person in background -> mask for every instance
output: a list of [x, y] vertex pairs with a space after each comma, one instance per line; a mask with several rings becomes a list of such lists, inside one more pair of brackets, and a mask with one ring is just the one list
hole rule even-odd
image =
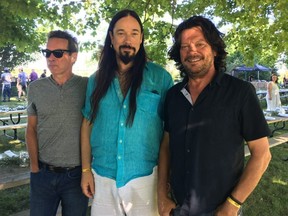
[[27, 109], [28, 117], [28, 123], [26, 133], [26, 138], [27, 148], [30, 159], [30, 216], [37, 216], [44, 215], [51, 216], [56, 215], [58, 206], [61, 201], [62, 215], [67, 216], [75, 215], [80, 216], [85, 216], [88, 205], [88, 200], [82, 192], [80, 184], [82, 170], [81, 165], [80, 142], [80, 133], [82, 118], [81, 110], [84, 104], [87, 78], [75, 75], [72, 71], [73, 66], [77, 59], [78, 51], [78, 43], [76, 38], [71, 35], [68, 31], [62, 31], [58, 30], [49, 32], [46, 48], [41, 51], [46, 58], [47, 65], [52, 75], [45, 79], [39, 79], [31, 83], [28, 88], [28, 105]]
[[35, 70], [36, 69], [32, 69], [32, 70], [29, 77], [30, 83], [38, 79], [38, 75]]
[[27, 82], [28, 78], [26, 72], [25, 73], [22, 67], [20, 67], [19, 69], [18, 80], [17, 78], [17, 83], [16, 87], [17, 85], [18, 95], [18, 101], [22, 100], [21, 99], [22, 94], [23, 96], [25, 101], [27, 99], [25, 98], [27, 93]]
[[81, 143], [83, 174], [81, 183], [83, 192], [89, 198], [94, 197], [92, 205], [91, 214], [95, 216], [111, 215], [124, 216], [157, 216], [157, 199], [156, 199], [158, 152], [163, 133], [163, 104], [166, 93], [173, 83], [171, 76], [167, 71], [158, 65], [147, 60], [144, 44], [144, 35], [142, 23], [138, 15], [133, 10], [122, 10], [112, 18], [107, 33], [104, 46], [100, 58], [98, 71], [89, 78], [85, 106], [82, 112], [84, 116], [81, 132]]
[[45, 78], [46, 76], [46, 69], [44, 69], [42, 74], [41, 74], [40, 78]]
[[249, 77], [249, 82], [253, 82], [255, 80], [253, 76], [251, 74]]
[[267, 108], [268, 111], [275, 111], [276, 109], [281, 107], [281, 103], [279, 90], [278, 83], [278, 78], [277, 74], [272, 74], [271, 79], [271, 80], [267, 85], [267, 92], [266, 96]]
[[[211, 21], [201, 16], [192, 16], [178, 26], [174, 35], [174, 43], [169, 52], [170, 59], [174, 60], [184, 80], [172, 87], [167, 94], [164, 107], [165, 134], [161, 145], [158, 169], [158, 208], [161, 216], [232, 216], [241, 215], [241, 206], [257, 185], [269, 163], [271, 156], [267, 137], [270, 133], [254, 88], [251, 83], [233, 77], [225, 73], [226, 67], [225, 59], [227, 55], [222, 35]], [[251, 155], [244, 168], [244, 140], [250, 149]]]
[[10, 102], [11, 90], [11, 79], [12, 77], [10, 72], [8, 68], [6, 66], [4, 69], [4, 73], [1, 74], [2, 90], [2, 102]]

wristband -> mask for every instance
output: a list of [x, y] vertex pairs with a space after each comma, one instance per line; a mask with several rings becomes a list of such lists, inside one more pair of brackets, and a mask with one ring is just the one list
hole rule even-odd
[[91, 168], [84, 168], [86, 169], [82, 169], [82, 173], [89, 172], [91, 171]]
[[227, 197], [227, 201], [234, 206], [239, 209], [241, 206], [242, 205], [240, 205], [233, 200], [229, 197]]
[[243, 202], [241, 202], [230, 194], [230, 196], [229, 197], [235, 202], [240, 205], [243, 205]]

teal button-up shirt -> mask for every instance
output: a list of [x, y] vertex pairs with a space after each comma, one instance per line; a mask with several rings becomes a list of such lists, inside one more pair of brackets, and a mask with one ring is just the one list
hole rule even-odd
[[[137, 108], [134, 119], [133, 125], [130, 127], [126, 126], [126, 121], [129, 111], [129, 102], [130, 92], [129, 90], [125, 99], [123, 96], [120, 88], [119, 79], [115, 77], [106, 94], [100, 102], [98, 112], [92, 128], [90, 140], [93, 159], [92, 163], [92, 167], [98, 175], [110, 178], [115, 180], [117, 187], [121, 187], [131, 180], [138, 177], [150, 175], [158, 162], [158, 158], [159, 148], [163, 133], [163, 105], [167, 90], [174, 84], [169, 73], [161, 67], [148, 61], [143, 74], [143, 80], [137, 98]], [[89, 116], [91, 109], [90, 99], [95, 86], [95, 74], [90, 76], [88, 83], [85, 106], [82, 111], [85, 118], [89, 120]]]

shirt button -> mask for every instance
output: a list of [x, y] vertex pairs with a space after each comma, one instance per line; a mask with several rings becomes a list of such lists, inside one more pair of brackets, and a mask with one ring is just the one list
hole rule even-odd
[[120, 125], [123, 126], [124, 124], [122, 121]]
[[121, 156], [118, 156], [118, 160], [121, 160]]
[[187, 149], [187, 153], [190, 153], [190, 149]]
[[122, 140], [119, 140], [119, 143], [122, 143]]
[[123, 108], [126, 109], [126, 105], [123, 105]]

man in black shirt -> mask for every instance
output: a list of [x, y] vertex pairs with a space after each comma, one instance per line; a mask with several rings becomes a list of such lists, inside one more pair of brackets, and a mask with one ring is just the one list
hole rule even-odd
[[[165, 104], [165, 134], [161, 145], [158, 172], [158, 208], [161, 216], [202, 216], [241, 215], [241, 205], [255, 188], [266, 169], [271, 158], [267, 136], [271, 134], [269, 130], [253, 86], [249, 83], [238, 79], [224, 73], [226, 69], [225, 61], [226, 55], [225, 46], [222, 35], [211, 21], [201, 16], [193, 16], [179, 25], [174, 36], [175, 42], [169, 52], [170, 58], [174, 60], [184, 80], [177, 84], [168, 91]], [[252, 155], [244, 169], [244, 140], [248, 145]]]

